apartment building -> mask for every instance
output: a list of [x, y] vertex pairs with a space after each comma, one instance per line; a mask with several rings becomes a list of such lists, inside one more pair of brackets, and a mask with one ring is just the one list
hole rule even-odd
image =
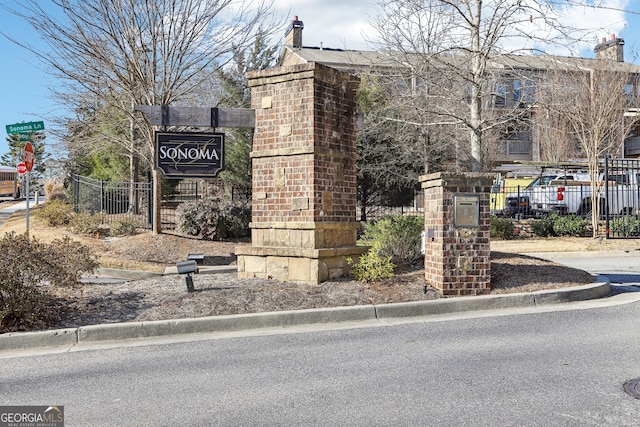
[[[544, 124], [544, 114], [539, 105], [550, 76], [577, 71], [587, 73], [602, 67], [602, 61], [606, 61], [606, 67], [613, 72], [619, 71], [630, 77], [625, 90], [628, 108], [620, 118], [620, 140], [625, 140], [619, 153], [609, 153], [615, 157], [640, 157], [640, 128], [624, 135], [625, 121], [635, 120], [640, 114], [640, 66], [624, 62], [624, 40], [613, 35], [595, 45], [595, 58], [568, 57], [545, 55], [501, 55], [492, 72], [494, 89], [489, 104], [493, 113], [509, 115], [501, 131], [496, 132], [492, 146], [496, 150], [491, 159], [495, 162], [535, 161], [549, 160], [545, 154], [545, 147], [553, 146], [553, 136], [544, 130], [551, 126]], [[392, 52], [336, 49], [324, 47], [303, 46], [303, 22], [295, 17], [285, 34], [285, 45], [280, 58], [280, 65], [290, 65], [315, 62], [355, 74], [374, 69], [378, 72], [391, 74], [402, 68], [407, 56]], [[419, 82], [414, 80], [414, 85], [419, 86]]]

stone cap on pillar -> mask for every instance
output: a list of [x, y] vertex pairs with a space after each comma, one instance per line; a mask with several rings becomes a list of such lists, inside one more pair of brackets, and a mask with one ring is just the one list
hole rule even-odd
[[[422, 188], [443, 187], [468, 187], [483, 188], [479, 191], [489, 191], [495, 177], [495, 175], [490, 173], [470, 172], [463, 172], [459, 173], [449, 172], [438, 172], [431, 174], [420, 176], [419, 180], [422, 184]], [[488, 186], [488, 190], [483, 189]]]

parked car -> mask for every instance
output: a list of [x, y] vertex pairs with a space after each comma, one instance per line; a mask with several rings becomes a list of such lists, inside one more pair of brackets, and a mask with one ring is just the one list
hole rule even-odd
[[492, 186], [490, 197], [490, 211], [492, 215], [502, 216], [505, 213], [506, 203], [508, 193], [516, 193], [524, 189], [536, 179], [532, 176], [502, 177], [498, 175]]
[[[546, 174], [537, 178], [521, 191], [511, 191], [506, 197], [504, 215], [510, 217], [541, 217], [551, 213], [566, 214], [573, 214], [587, 216], [592, 210], [595, 201], [588, 173], [576, 173], [574, 174]], [[604, 173], [599, 174], [598, 182], [600, 187], [596, 193], [601, 209], [607, 204], [610, 214], [624, 214], [637, 213], [640, 207], [638, 182], [640, 174], [632, 169], [621, 171], [610, 172], [605, 184]]]

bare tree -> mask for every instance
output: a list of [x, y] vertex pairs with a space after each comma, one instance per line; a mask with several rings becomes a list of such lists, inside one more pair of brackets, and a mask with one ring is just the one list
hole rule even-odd
[[[519, 102], [500, 102], [516, 90], [512, 83], [527, 81], [518, 77], [519, 70], [516, 62], [507, 60], [509, 54], [521, 53], [523, 46], [534, 47], [539, 33], [541, 42], [550, 42], [548, 32], [541, 32], [542, 28], [562, 30], [565, 35], [571, 32], [554, 19], [552, 1], [544, 0], [525, 1], [496, 0], [386, 0], [379, 2], [380, 12], [371, 22], [381, 36], [376, 42], [381, 48], [400, 53], [399, 66], [405, 69], [422, 99], [424, 113], [420, 125], [431, 129], [446, 126], [456, 129], [456, 134], [463, 129], [467, 134], [469, 169], [477, 172], [484, 168], [485, 139], [489, 134], [498, 135], [510, 121], [526, 119], [530, 113], [531, 105]], [[402, 106], [413, 100], [403, 98]], [[500, 114], [496, 114], [496, 107], [500, 108]], [[464, 142], [456, 139], [456, 145]], [[516, 44], [518, 49], [509, 49]]]
[[560, 106], [566, 104], [567, 99], [563, 89], [567, 85], [565, 66], [558, 69], [549, 70], [539, 81], [536, 89], [537, 93], [536, 100], [535, 123], [540, 149], [542, 156], [541, 160], [552, 163], [556, 163], [582, 157], [577, 139], [571, 129], [571, 124], [561, 112]]
[[[250, 45], [258, 28], [276, 28], [271, 19], [269, 0], [248, 1], [243, 0], [50, 0], [46, 6], [39, 0], [16, 0], [17, 7], [7, 10], [28, 22], [48, 45], [51, 51], [39, 55], [48, 70], [66, 84], [61, 88], [74, 110], [80, 106], [76, 103], [88, 95], [103, 107], [119, 109], [129, 121], [129, 128], [122, 141], [128, 141], [132, 165], [135, 153], [145, 151], [144, 158], [150, 159], [154, 143], [152, 126], [133, 111], [133, 105], [176, 105], [194, 103], [194, 90], [215, 75], [216, 70], [231, 59], [234, 48]], [[154, 170], [153, 174], [155, 201], [153, 230], [160, 232], [159, 203], [161, 174]], [[136, 144], [136, 135], [145, 143], [141, 148]], [[33, 47], [17, 42], [28, 49], [35, 51]]]
[[607, 157], [619, 156], [621, 150], [623, 139], [638, 122], [634, 119], [623, 121], [623, 116], [628, 109], [637, 107], [637, 102], [631, 88], [637, 88], [640, 81], [640, 76], [629, 71], [633, 68], [630, 64], [602, 59], [592, 60], [588, 65], [577, 61], [563, 60], [565, 67], [561, 83], [553, 86], [562, 102], [553, 103], [555, 110], [569, 126], [571, 134], [577, 142], [587, 162], [590, 176], [591, 194], [591, 217], [594, 238], [598, 233], [598, 225], [602, 207], [598, 201], [603, 198], [605, 180], [600, 177], [601, 167], [600, 160]]

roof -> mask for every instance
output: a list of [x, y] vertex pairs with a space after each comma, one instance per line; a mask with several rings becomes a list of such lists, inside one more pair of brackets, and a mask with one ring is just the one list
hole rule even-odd
[[[423, 56], [419, 54], [405, 54], [398, 52], [380, 51], [349, 50], [312, 47], [296, 48], [289, 46], [285, 46], [280, 61], [281, 65], [288, 65], [315, 62], [344, 71], [355, 72], [373, 68], [382, 69], [398, 68], [400, 64], [409, 62], [415, 57], [417, 61]], [[605, 61], [591, 58], [556, 56], [543, 54], [539, 55], [524, 55], [506, 54], [495, 57], [493, 64], [494, 68], [507, 70], [511, 69], [517, 70], [547, 71], [551, 69], [563, 70], [578, 69], [585, 71], [595, 68], [597, 61]], [[625, 62], [607, 61], [607, 68], [613, 71], [622, 71], [634, 74], [640, 74], [640, 66]]]

